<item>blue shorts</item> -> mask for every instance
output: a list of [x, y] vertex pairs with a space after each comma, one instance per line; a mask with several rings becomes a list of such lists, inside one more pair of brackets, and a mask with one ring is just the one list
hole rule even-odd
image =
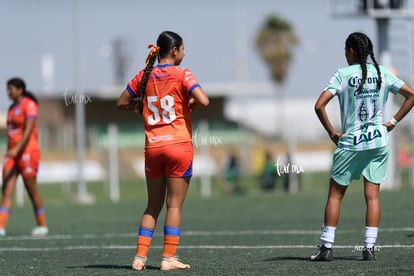
[[375, 184], [379, 184], [384, 181], [387, 177], [389, 150], [388, 146], [375, 149], [360, 151], [351, 151], [338, 148], [334, 152], [332, 169], [331, 172], [331, 177], [339, 184], [343, 186], [348, 186], [353, 179], [360, 179], [361, 174], [369, 181]]

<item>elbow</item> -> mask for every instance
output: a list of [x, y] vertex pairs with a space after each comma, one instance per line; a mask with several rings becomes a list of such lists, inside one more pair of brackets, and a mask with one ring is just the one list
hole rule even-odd
[[199, 102], [198, 104], [202, 107], [207, 107], [209, 104], [210, 103], [208, 97], [207, 99], [203, 99], [205, 100]]
[[126, 110], [129, 105], [129, 103], [126, 103], [120, 100], [117, 101], [117, 106], [118, 110]]
[[314, 110], [316, 114], [320, 114], [324, 107], [322, 107], [324, 106], [318, 103], [316, 103], [314, 107]]

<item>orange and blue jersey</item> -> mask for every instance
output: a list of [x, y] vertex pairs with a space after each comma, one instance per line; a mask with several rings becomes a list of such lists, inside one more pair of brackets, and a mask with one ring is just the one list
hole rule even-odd
[[[27, 97], [22, 97], [19, 102], [11, 105], [8, 111], [7, 120], [8, 147], [8, 149], [11, 149], [17, 145], [22, 138], [25, 128], [26, 120], [31, 119], [36, 119], [38, 114], [38, 107], [36, 103], [31, 99]], [[30, 152], [39, 150], [38, 139], [38, 131], [37, 120], [33, 129], [31, 133], [27, 144], [23, 151], [24, 152]]]
[[[146, 136], [146, 148], [154, 148], [172, 144], [187, 142], [192, 142], [191, 111], [189, 105], [192, 91], [196, 88], [200, 86], [197, 80], [189, 70], [168, 64], [163, 64], [154, 67], [149, 77], [143, 101], [143, 110], [142, 115], [144, 119], [145, 132]], [[142, 70], [128, 83], [127, 89], [134, 98], [138, 97], [140, 83], [144, 72]]]

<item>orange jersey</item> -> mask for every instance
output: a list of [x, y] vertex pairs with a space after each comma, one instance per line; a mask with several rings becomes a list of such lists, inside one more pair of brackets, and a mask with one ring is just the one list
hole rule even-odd
[[[159, 65], [154, 67], [149, 77], [143, 102], [143, 114], [147, 148], [159, 147], [165, 145], [192, 141], [191, 111], [189, 107], [189, 102], [192, 92], [195, 88], [200, 86], [195, 78], [188, 69], [177, 67], [169, 64]], [[138, 97], [140, 83], [144, 72], [140, 71], [128, 84], [127, 89], [134, 98]]]
[[[36, 120], [38, 112], [38, 106], [34, 101], [27, 97], [23, 97], [18, 103], [11, 105], [8, 111], [7, 122], [8, 144], [8, 149], [12, 149], [22, 139], [25, 127], [26, 120], [30, 119], [34, 119]], [[38, 133], [37, 120], [30, 136], [27, 144], [23, 151], [23, 152], [34, 151], [39, 150], [38, 139], [37, 141]]]

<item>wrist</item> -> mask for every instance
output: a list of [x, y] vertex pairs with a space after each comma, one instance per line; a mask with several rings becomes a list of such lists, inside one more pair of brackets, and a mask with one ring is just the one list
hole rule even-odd
[[396, 126], [398, 123], [398, 121], [393, 117], [388, 121], [394, 126]]

